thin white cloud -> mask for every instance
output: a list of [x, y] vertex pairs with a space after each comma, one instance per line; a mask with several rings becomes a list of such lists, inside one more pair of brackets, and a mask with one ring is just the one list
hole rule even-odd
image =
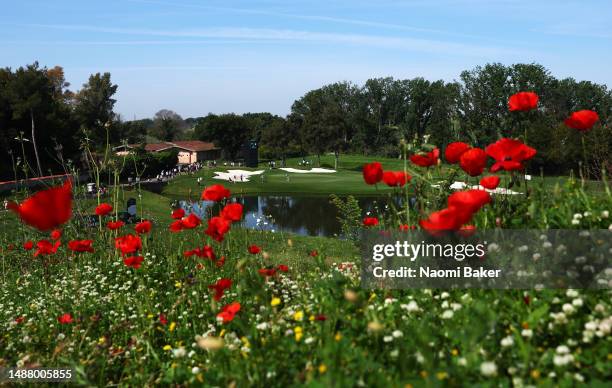
[[396, 37], [377, 35], [349, 34], [318, 32], [299, 30], [251, 28], [219, 28], [168, 30], [105, 27], [82, 25], [68, 25], [30, 24], [25, 26], [67, 30], [97, 32], [107, 34], [193, 38], [253, 40], [264, 41], [312, 42], [342, 45], [363, 46], [460, 56], [491, 58], [497, 58], [510, 55], [515, 56], [528, 54], [524, 51], [512, 48], [497, 47], [491, 47], [480, 45], [449, 42], [438, 40], [404, 37]]
[[[383, 29], [410, 31], [414, 32], [439, 34], [450, 36], [491, 40], [490, 37], [459, 33], [455, 31], [447, 31], [443, 30], [411, 26], [400, 24], [367, 20], [343, 18], [318, 15], [301, 14], [282, 12], [260, 9], [223, 7], [213, 6], [209, 6], [198, 4], [191, 4], [176, 2], [172, 2], [157, 0], [128, 0], [136, 3], [162, 5], [170, 6], [174, 8], [179, 7], [215, 11], [238, 13], [272, 16], [282, 18], [298, 19], [305, 20], [326, 22], [336, 24], [344, 24], [371, 27]], [[431, 1], [427, 4], [431, 5]]]

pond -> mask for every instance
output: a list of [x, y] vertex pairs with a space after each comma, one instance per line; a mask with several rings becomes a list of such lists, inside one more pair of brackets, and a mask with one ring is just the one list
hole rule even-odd
[[[252, 195], [246, 196], [233, 197], [232, 201], [240, 203], [244, 206], [244, 218], [242, 225], [248, 228], [267, 231], [296, 233], [301, 235], [330, 237], [341, 235], [341, 227], [337, 218], [338, 214], [336, 207], [332, 204], [328, 196], [299, 196], [277, 195]], [[209, 218], [211, 214], [218, 214], [218, 205], [210, 201], [203, 201], [191, 202], [182, 200], [178, 203], [187, 213], [192, 212], [201, 218]], [[362, 217], [377, 207], [385, 207], [387, 197], [366, 197], [360, 196], [356, 197], [362, 210]]]

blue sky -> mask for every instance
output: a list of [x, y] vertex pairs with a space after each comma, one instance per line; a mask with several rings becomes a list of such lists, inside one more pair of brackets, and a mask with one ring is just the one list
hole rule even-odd
[[538, 62], [550, 69], [555, 76], [589, 80], [612, 85], [612, 1], [602, 0], [567, 1], [531, 0], [321, 0], [207, 1], [185, 0], [107, 0], [103, 1], [65, 0], [15, 0], [5, 2], [0, 13], [0, 66], [17, 67], [37, 60], [44, 66], [62, 65], [73, 90], [80, 88], [91, 73], [109, 71], [118, 86], [116, 110], [126, 119], [149, 117], [162, 108], [173, 109], [184, 117], [204, 115], [208, 113], [269, 111], [281, 115], [287, 114], [293, 101], [309, 90], [331, 82], [346, 80], [361, 83], [370, 77], [391, 76], [398, 78], [458, 79], [460, 71], [490, 62]]

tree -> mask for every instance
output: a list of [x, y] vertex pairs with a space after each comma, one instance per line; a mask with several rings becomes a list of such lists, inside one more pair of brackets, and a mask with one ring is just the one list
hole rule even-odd
[[249, 140], [250, 130], [248, 120], [241, 116], [233, 114], [228, 114], [218, 115], [210, 114], [198, 121], [194, 129], [194, 138], [205, 141], [210, 141], [214, 142], [216, 146], [222, 148], [225, 157], [231, 159], [235, 159], [247, 140]]
[[75, 114], [80, 123], [83, 130], [92, 143], [98, 147], [103, 148], [112, 136], [107, 132], [107, 129], [115, 117], [113, 110], [116, 100], [111, 97], [116, 93], [118, 86], [111, 83], [111, 75], [107, 72], [102, 75], [98, 73], [91, 75], [88, 81], [83, 87], [75, 96]]
[[152, 126], [149, 131], [150, 135], [164, 141], [171, 141], [178, 137], [181, 131], [185, 129], [186, 125], [181, 116], [172, 110], [162, 109], [155, 114]]
[[274, 120], [262, 131], [260, 143], [260, 151], [268, 154], [272, 157], [281, 159], [282, 165], [285, 165], [286, 157], [292, 154], [298, 154], [300, 149], [299, 138], [296, 125], [289, 120], [276, 116]]

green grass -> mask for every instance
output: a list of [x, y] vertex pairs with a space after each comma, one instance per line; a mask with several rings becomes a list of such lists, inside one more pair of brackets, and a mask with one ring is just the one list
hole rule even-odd
[[[213, 179], [214, 171], [227, 171], [230, 167], [219, 166], [214, 169], [204, 169], [193, 175], [186, 175], [180, 176], [171, 181], [163, 190], [162, 194], [173, 199], [198, 198], [204, 186], [219, 183], [227, 185], [235, 195], [252, 194], [287, 194], [310, 195], [378, 195], [394, 191], [382, 183], [375, 186], [364, 185], [361, 171], [364, 164], [374, 161], [378, 161], [382, 163], [384, 169], [391, 170], [404, 170], [404, 162], [399, 159], [372, 157], [357, 155], [341, 155], [337, 173], [309, 174], [287, 173], [278, 169], [269, 169], [266, 162], [259, 165], [259, 170], [265, 169], [263, 181], [261, 176], [252, 176], [250, 182], [229, 183], [221, 180]], [[443, 166], [435, 168], [429, 170], [431, 183], [435, 183], [447, 176], [453, 169], [456, 173], [456, 180], [477, 184], [478, 178], [469, 177], [456, 167]], [[528, 182], [529, 186], [540, 185], [552, 189], [557, 185], [562, 186], [568, 184], [569, 177], [546, 177], [542, 178], [538, 175], [532, 175], [532, 181]], [[600, 181], [585, 181], [585, 190], [597, 192], [603, 191], [605, 185]], [[408, 172], [415, 177], [428, 174], [428, 170], [408, 163]], [[334, 155], [323, 155], [321, 159], [321, 165], [325, 168], [333, 168], [334, 162]], [[292, 158], [287, 160], [287, 167], [308, 169], [298, 164], [303, 158]], [[198, 186], [197, 181], [198, 176], [204, 178], [202, 186]], [[232, 167], [235, 169], [256, 170], [252, 168]], [[306, 159], [316, 161], [314, 157]], [[501, 174], [503, 178], [509, 174]]]

